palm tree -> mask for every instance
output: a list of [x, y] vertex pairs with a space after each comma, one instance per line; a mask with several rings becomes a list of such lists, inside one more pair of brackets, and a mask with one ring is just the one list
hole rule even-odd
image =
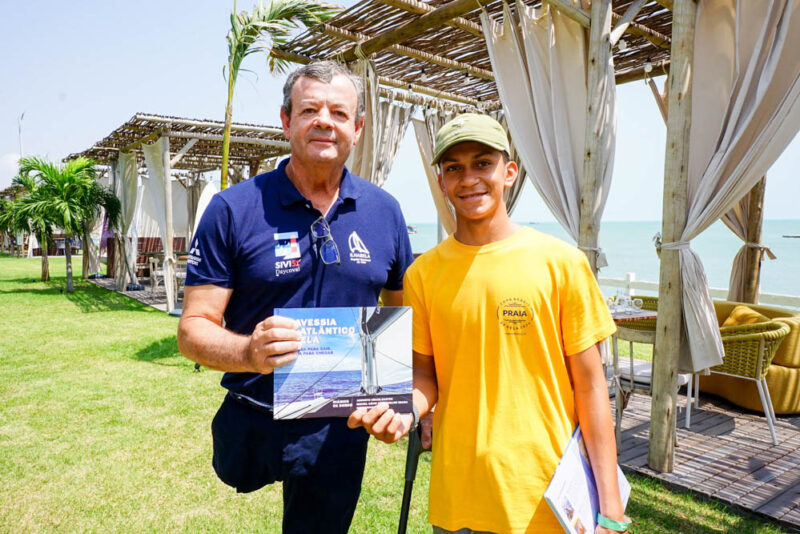
[[65, 251], [67, 271], [67, 293], [74, 292], [70, 239], [81, 233], [83, 223], [89, 212], [88, 203], [90, 199], [89, 190], [96, 186], [97, 173], [95, 169], [96, 162], [87, 158], [79, 157], [60, 166], [36, 157], [21, 158], [19, 171], [20, 175], [33, 178], [37, 185], [36, 192], [27, 203], [25, 209], [19, 213], [29, 218], [41, 217], [49, 221], [51, 225], [60, 227], [65, 232]]
[[10, 237], [15, 239], [17, 233], [25, 231], [25, 228], [21, 226], [17, 212], [16, 202], [5, 198], [0, 198], [0, 235], [6, 234]]
[[15, 225], [17, 229], [36, 236], [42, 250], [41, 273], [41, 281], [50, 281], [48, 249], [52, 241], [52, 229], [53, 223], [48, 213], [43, 210], [39, 210], [34, 207], [42, 198], [39, 186], [31, 175], [19, 175], [11, 182], [20, 188], [22, 194], [13, 204], [15, 219]]
[[340, 7], [311, 0], [271, 0], [266, 5], [260, 0], [258, 6], [251, 12], [236, 13], [236, 0], [234, 0], [234, 9], [230, 16], [231, 28], [226, 37], [228, 44], [228, 59], [227, 72], [228, 90], [223, 139], [221, 179], [221, 189], [227, 188], [228, 165], [232, 116], [232, 102], [235, 85], [242, 61], [249, 55], [259, 50], [266, 52], [268, 56], [268, 64], [271, 72], [284, 72], [287, 66], [287, 62], [269, 55], [273, 46], [286, 43], [292, 30], [299, 28], [300, 23], [307, 27], [326, 21], [336, 14]]

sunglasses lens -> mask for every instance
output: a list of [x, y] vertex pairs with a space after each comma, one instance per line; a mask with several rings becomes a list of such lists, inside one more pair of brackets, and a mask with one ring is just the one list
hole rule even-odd
[[320, 257], [325, 264], [339, 264], [340, 262], [339, 252], [335, 242], [331, 238], [322, 243], [320, 250]]
[[324, 219], [320, 218], [311, 225], [311, 229], [312, 235], [315, 239], [319, 239], [330, 235], [330, 230], [327, 223]]

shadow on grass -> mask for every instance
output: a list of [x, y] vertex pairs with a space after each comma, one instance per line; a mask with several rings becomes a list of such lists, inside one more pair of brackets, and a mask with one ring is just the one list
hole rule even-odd
[[123, 310], [128, 311], [152, 311], [152, 308], [129, 297], [106, 289], [81, 279], [74, 280], [74, 292], [70, 294], [66, 290], [66, 280], [62, 278], [54, 278], [49, 281], [43, 282], [37, 279], [18, 279], [13, 282], [18, 284], [35, 285], [39, 287], [19, 287], [14, 289], [0, 290], [0, 294], [27, 294], [39, 296], [48, 295], [61, 295], [74, 304], [84, 313], [90, 313]]
[[160, 360], [181, 356], [177, 346], [177, 340], [175, 334], [156, 341], [141, 349], [134, 354], [134, 358], [140, 361], [149, 362], [156, 362]]

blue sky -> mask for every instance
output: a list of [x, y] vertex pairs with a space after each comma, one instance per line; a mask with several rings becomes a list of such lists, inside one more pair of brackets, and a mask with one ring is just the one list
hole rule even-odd
[[[30, 0], [5, 3], [0, 20], [0, 153], [0, 189], [10, 183], [19, 151], [17, 118], [24, 112], [23, 129], [24, 154], [58, 159], [91, 146], [137, 112], [222, 120], [224, 112], [226, 86], [221, 73], [227, 56], [225, 39], [232, 2], [217, 0], [142, 0], [135, 2], [87, 0], [79, 2]], [[619, 86], [618, 140], [613, 182], [604, 220], [660, 220], [665, 127], [644, 81]], [[278, 125], [282, 78], [269, 75], [262, 57], [255, 54], [243, 65], [254, 72], [240, 74], [234, 104], [234, 121]], [[399, 199], [408, 222], [432, 222], [436, 218], [412, 132], [408, 131], [386, 187]], [[765, 213], [769, 219], [798, 219], [795, 205], [800, 195], [800, 138], [796, 138], [768, 173]], [[513, 218], [522, 221], [554, 221], [533, 187], [527, 184]], [[253, 4], [239, 0], [240, 10]]]

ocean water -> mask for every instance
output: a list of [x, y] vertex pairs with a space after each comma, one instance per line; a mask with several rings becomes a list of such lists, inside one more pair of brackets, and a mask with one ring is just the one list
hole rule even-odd
[[312, 400], [319, 397], [329, 398], [335, 396], [359, 392], [362, 374], [360, 370], [347, 371], [311, 372], [280, 374], [274, 374], [275, 403], [285, 403]]
[[[661, 223], [657, 221], [641, 221], [637, 222], [602, 222], [599, 238], [600, 246], [606, 254], [609, 265], [600, 271], [600, 277], [613, 278], [625, 278], [627, 272], [635, 273], [636, 279], [642, 281], [659, 282], [659, 263], [652, 240], [655, 233], [661, 231]], [[800, 220], [768, 220], [763, 222], [762, 243], [770, 247], [777, 257], [774, 261], [766, 258], [762, 261], [761, 292], [800, 296], [800, 238], [785, 238], [784, 235], [800, 235]], [[692, 248], [701, 256], [710, 286], [714, 288], [728, 288], [732, 262], [743, 242], [722, 223], [717, 222], [692, 241]], [[410, 236], [413, 252], [423, 252], [436, 245], [437, 240], [436, 223], [409, 223], [418, 231]], [[542, 223], [520, 222], [535, 229], [574, 244], [572, 240], [558, 223]], [[608, 293], [610, 288], [602, 288]]]
[[[309, 372], [282, 374], [274, 374], [275, 403], [280, 404], [312, 400], [321, 397], [329, 398], [347, 394], [357, 394], [360, 390], [362, 373], [359, 369], [349, 371]], [[412, 380], [383, 386], [383, 393], [409, 393], [412, 389]]]

